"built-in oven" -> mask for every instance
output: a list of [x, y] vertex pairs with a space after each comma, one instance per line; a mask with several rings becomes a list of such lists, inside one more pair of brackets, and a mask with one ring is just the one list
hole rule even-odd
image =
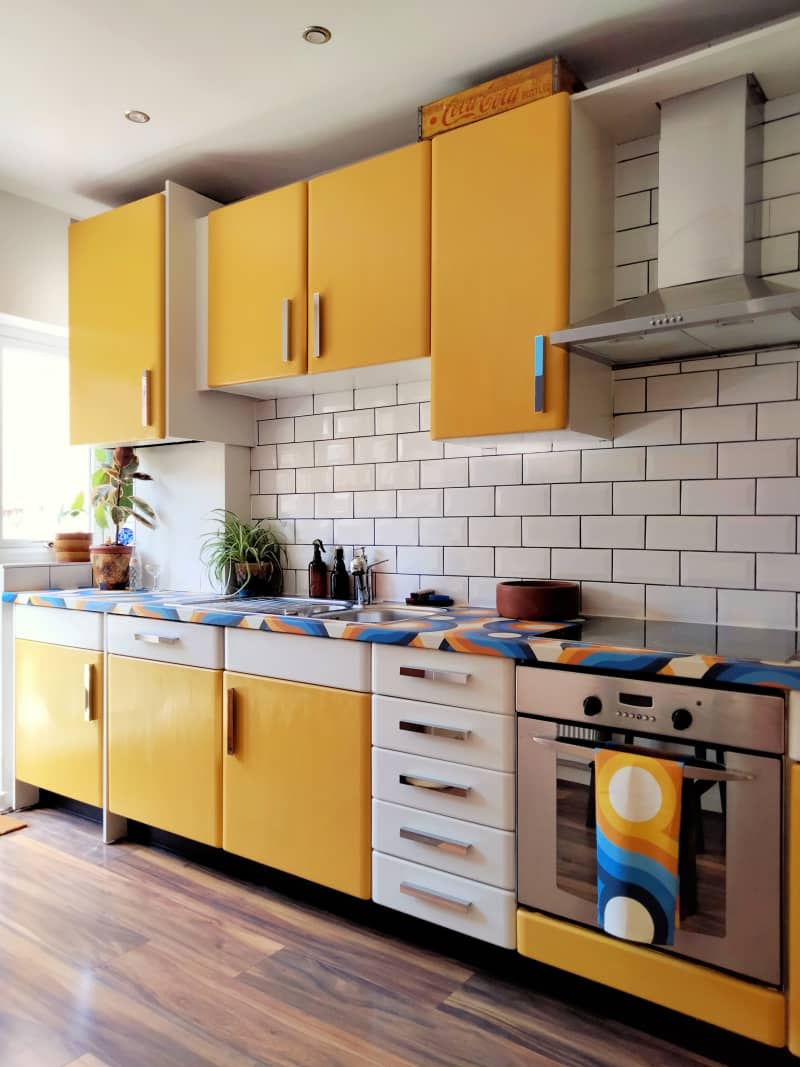
[[594, 758], [599, 749], [633, 750], [663, 759], [680, 761], [683, 767], [682, 812], [679, 846], [679, 918], [672, 947], [656, 948], [773, 985], [782, 984], [782, 887], [784, 699], [780, 696], [534, 667], [517, 668], [518, 746], [518, 881], [520, 905], [590, 926], [598, 926]]

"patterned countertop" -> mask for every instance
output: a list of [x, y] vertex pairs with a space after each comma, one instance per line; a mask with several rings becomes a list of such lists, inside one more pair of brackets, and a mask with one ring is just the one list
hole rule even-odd
[[103, 592], [93, 589], [3, 593], [3, 602], [204, 624], [328, 638], [394, 644], [453, 652], [509, 657], [519, 663], [569, 667], [597, 671], [698, 680], [708, 683], [800, 690], [800, 661], [708, 654], [701, 651], [674, 651], [658, 647], [641, 647], [570, 638], [575, 626], [562, 622], [508, 620], [497, 616], [492, 610], [455, 606], [433, 616], [380, 624], [361, 624], [316, 618], [259, 615], [234, 615], [190, 604], [191, 595], [171, 592], [149, 593]]

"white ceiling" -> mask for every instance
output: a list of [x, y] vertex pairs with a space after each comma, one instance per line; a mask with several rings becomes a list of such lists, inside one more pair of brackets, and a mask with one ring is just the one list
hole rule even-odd
[[[43, 201], [79, 216], [161, 189], [167, 177], [226, 202], [415, 140], [417, 105], [557, 52], [587, 81], [797, 10], [797, 0], [425, 0], [97, 0], [0, 0], [0, 189]], [[299, 33], [309, 23], [324, 23], [334, 32], [326, 47], [304, 44]], [[122, 118], [127, 108], [140, 108], [153, 115], [150, 124], [137, 126]]]

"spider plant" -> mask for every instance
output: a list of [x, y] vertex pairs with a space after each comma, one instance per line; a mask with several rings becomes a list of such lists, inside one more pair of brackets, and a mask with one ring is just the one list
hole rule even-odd
[[202, 556], [212, 578], [226, 592], [232, 587], [242, 592], [246, 587], [251, 591], [278, 594], [282, 591], [283, 581], [282, 563], [286, 558], [286, 551], [271, 529], [263, 524], [264, 520], [246, 521], [227, 509], [216, 509], [212, 514], [216, 527], [203, 541]]

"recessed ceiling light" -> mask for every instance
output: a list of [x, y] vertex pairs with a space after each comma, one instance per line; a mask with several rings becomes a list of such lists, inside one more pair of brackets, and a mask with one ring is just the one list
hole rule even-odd
[[331, 40], [332, 34], [330, 30], [326, 27], [317, 25], [313, 25], [305, 28], [302, 34], [303, 39], [308, 43], [320, 45], [327, 43]]
[[136, 109], [129, 109], [125, 111], [125, 118], [134, 123], [143, 124], [150, 121], [150, 115], [142, 110]]

